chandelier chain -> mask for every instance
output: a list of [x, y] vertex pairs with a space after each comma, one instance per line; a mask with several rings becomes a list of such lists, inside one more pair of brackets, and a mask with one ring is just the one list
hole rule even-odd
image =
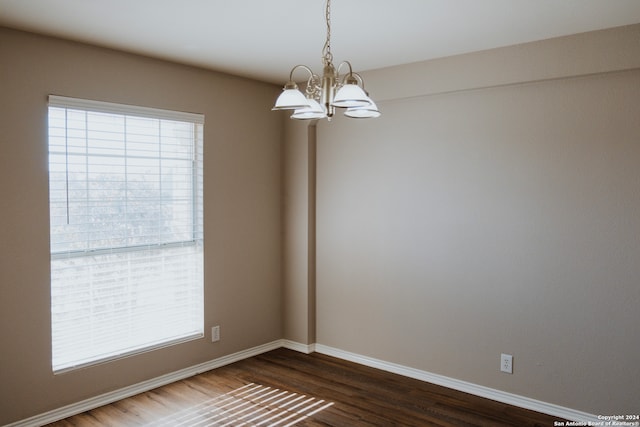
[[326, 21], [327, 32], [325, 44], [323, 48], [323, 55], [322, 59], [325, 66], [332, 64], [333, 60], [333, 56], [331, 52], [331, 22], [330, 24], [331, 15], [330, 4], [331, 0], [327, 0], [326, 3], [325, 19]]

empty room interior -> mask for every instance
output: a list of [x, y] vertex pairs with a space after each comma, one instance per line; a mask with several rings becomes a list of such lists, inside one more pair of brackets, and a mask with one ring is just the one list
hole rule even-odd
[[[282, 348], [301, 354], [322, 354], [580, 423], [626, 422], [640, 426], [640, 4], [635, 0], [427, 0], [334, 0], [328, 5], [324, 0], [132, 2], [0, 0], [0, 426], [40, 426], [167, 383]], [[189, 323], [167, 337], [100, 354], [77, 355], [81, 343], [102, 339], [92, 326], [102, 314], [119, 334], [121, 314], [137, 305], [173, 305], [182, 289], [164, 299], [159, 283], [174, 282], [167, 270], [192, 263], [194, 269], [175, 274], [190, 276]], [[134, 169], [136, 142], [128, 141], [122, 155], [92, 148], [92, 135], [73, 139], [72, 118], [81, 113], [87, 130], [96, 117], [144, 117], [159, 124], [157, 135], [190, 126], [185, 166]], [[175, 261], [142, 266], [128, 279], [126, 303], [112, 295], [125, 287], [100, 288], [100, 271], [80, 280], [80, 264], [118, 257], [118, 277], [142, 256], [142, 246]], [[142, 229], [141, 218], [154, 218], [162, 211], [163, 233], [179, 219], [189, 224], [167, 240], [95, 237], [79, 250], [64, 241], [99, 230]], [[291, 119], [299, 109], [274, 108], [290, 87], [296, 81], [300, 96], [316, 97], [321, 115]], [[64, 349], [62, 319], [75, 304], [87, 317], [74, 317], [76, 335]], [[343, 89], [354, 88], [367, 94], [361, 104], [341, 107], [337, 100]], [[101, 221], [123, 196], [145, 201], [110, 214], [107, 227]], [[176, 195], [179, 177], [161, 175], [186, 168], [188, 190]], [[92, 202], [105, 208], [94, 216], [73, 213]], [[116, 176], [122, 159], [123, 192], [108, 177]], [[177, 165], [180, 149], [158, 161]], [[109, 191], [93, 192], [101, 179], [109, 181]], [[75, 191], [76, 177], [85, 176], [85, 191]], [[87, 299], [61, 302], [68, 291]], [[136, 279], [149, 284], [151, 291], [137, 290]], [[173, 316], [159, 308], [157, 323]], [[78, 138], [88, 145], [84, 152], [72, 145]], [[80, 157], [87, 173], [76, 173]], [[76, 232], [82, 219], [87, 233]]]

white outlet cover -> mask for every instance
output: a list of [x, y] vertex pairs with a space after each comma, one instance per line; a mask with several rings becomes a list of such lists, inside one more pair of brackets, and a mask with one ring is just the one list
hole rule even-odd
[[511, 374], [513, 373], [513, 356], [508, 354], [501, 354], [500, 364], [500, 368], [501, 372], [503, 372]]

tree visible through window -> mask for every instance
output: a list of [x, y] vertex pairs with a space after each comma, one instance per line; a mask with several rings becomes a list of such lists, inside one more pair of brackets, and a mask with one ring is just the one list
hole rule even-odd
[[203, 336], [203, 256], [202, 165], [203, 115], [192, 114], [51, 96], [49, 100], [49, 172], [50, 194], [52, 368], [57, 372]]

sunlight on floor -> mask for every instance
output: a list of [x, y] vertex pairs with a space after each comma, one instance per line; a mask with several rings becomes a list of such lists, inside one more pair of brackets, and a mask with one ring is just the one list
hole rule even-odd
[[294, 425], [333, 405], [334, 403], [308, 396], [251, 383], [232, 391], [178, 412], [168, 417], [163, 418], [147, 425], [152, 426], [180, 426], [189, 427], [202, 426], [229, 427], [252, 426], [263, 426], [267, 427], [276, 426], [286, 427]]

